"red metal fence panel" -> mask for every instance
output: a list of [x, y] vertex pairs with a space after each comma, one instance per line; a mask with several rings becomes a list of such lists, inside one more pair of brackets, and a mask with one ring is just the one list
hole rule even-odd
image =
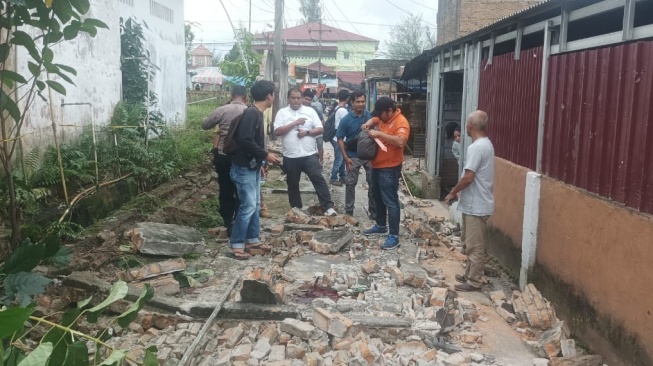
[[628, 44], [560, 55], [551, 57], [548, 84], [543, 162], [544, 173], [552, 177], [621, 203], [644, 212], [653, 213], [653, 41]]
[[482, 60], [480, 78], [479, 101], [479, 109], [486, 111], [489, 117], [488, 134], [494, 145], [496, 156], [506, 159], [515, 163], [534, 170], [536, 165], [538, 116], [541, 79], [541, 65], [542, 47], [521, 51], [520, 60], [514, 60], [513, 53], [493, 57], [492, 64], [488, 65], [488, 60]]

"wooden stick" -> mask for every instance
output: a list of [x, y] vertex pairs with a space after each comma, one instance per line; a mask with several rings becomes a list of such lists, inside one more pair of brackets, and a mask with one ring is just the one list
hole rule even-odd
[[134, 173], [131, 173], [124, 176], [114, 180], [110, 181], [88, 188], [81, 192], [76, 196], [73, 199], [68, 206], [68, 207], [59, 220], [59, 222], [63, 222], [63, 221], [66, 216], [71, 210], [74, 205], [85, 196], [95, 192], [98, 188], [116, 183], [129, 177]]
[[221, 310], [223, 306], [233, 289], [240, 279], [240, 275], [238, 275], [232, 282], [225, 292], [224, 292], [222, 297], [210, 316], [189, 348], [184, 355], [179, 364], [179, 366], [184, 366], [188, 365], [195, 350], [209, 329], [213, 321]]
[[402, 169], [401, 175], [408, 192], [409, 192], [410, 196], [414, 199], [414, 197], [410, 189], [406, 179], [404, 175], [403, 171]]

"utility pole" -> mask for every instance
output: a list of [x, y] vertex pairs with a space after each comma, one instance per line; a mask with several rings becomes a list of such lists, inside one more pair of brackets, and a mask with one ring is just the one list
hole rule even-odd
[[319, 35], [319, 39], [318, 44], [319, 44], [318, 57], [318, 88], [321, 83], [321, 68], [322, 62], [321, 64], [322, 46], [322, 41], [321, 43], [322, 37], [322, 20], [320, 17], [319, 24], [319, 32], [318, 30]]
[[249, 3], [249, 18], [248, 31], [251, 35], [251, 30], [252, 12], [252, 0], [250, 0]]
[[322, 20], [320, 17], [319, 23], [318, 30], [313, 30], [309, 29], [309, 34], [312, 32], [318, 32], [318, 85], [321, 84], [321, 71], [322, 61], [321, 63], [322, 57], [322, 34], [324, 33], [331, 32], [331, 30], [322, 30]]
[[275, 104], [274, 112], [279, 111], [279, 95], [278, 95], [281, 85], [282, 51], [282, 38], [283, 16], [283, 0], [275, 0], [275, 23], [274, 46], [274, 70], [273, 77], [276, 89]]

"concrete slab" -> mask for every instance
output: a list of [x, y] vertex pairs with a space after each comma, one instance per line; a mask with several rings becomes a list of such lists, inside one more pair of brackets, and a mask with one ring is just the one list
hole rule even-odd
[[192, 253], [199, 254], [203, 254], [206, 249], [206, 243], [199, 231], [193, 228], [184, 226], [149, 222], [137, 223], [131, 234], [131, 238], [140, 253], [165, 256], [181, 256]]

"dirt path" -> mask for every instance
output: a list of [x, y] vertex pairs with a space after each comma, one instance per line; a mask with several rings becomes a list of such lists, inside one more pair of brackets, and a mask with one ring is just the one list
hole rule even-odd
[[[155, 306], [142, 316], [140, 328], [112, 340], [115, 344], [139, 351], [153, 344], [160, 347], [159, 358], [167, 365], [177, 365], [198, 333], [204, 321], [235, 276], [250, 279], [256, 268], [275, 270], [273, 283], [266, 281], [262, 288], [280, 283], [285, 304], [263, 307], [239, 303], [245, 290], [233, 291], [220, 317], [237, 315], [243, 322], [221, 319], [213, 324], [195, 352], [193, 365], [259, 365], [342, 364], [337, 360], [350, 359], [347, 364], [425, 365], [429, 364], [530, 366], [534, 357], [521, 337], [497, 312], [488, 294], [494, 290], [511, 291], [507, 278], [492, 278], [482, 293], [454, 293], [455, 275], [463, 271], [462, 257], [443, 243], [456, 239], [447, 222], [448, 210], [439, 201], [411, 200], [401, 193], [402, 204], [401, 249], [388, 252], [378, 249], [383, 238], [365, 238], [360, 232], [372, 224], [363, 209], [368, 197], [363, 172], [357, 188], [356, 218], [359, 222], [357, 226], [345, 225], [341, 229], [352, 234], [353, 240], [339, 252], [326, 254], [315, 252], [316, 233], [288, 230], [286, 214], [290, 209], [281, 170], [273, 169], [263, 187], [263, 196], [273, 217], [261, 221], [263, 241], [281, 244], [271, 256], [257, 256], [248, 261], [236, 261], [225, 256], [228, 241], [205, 233], [207, 249], [203, 255], [185, 258], [188, 271], [208, 271], [209, 275], [198, 286], [182, 288], [176, 295], [154, 297]], [[121, 233], [142, 220], [193, 226], [208, 216], [200, 209], [207, 201], [216, 199], [217, 185], [208, 170], [198, 174], [191, 174], [158, 188], [152, 195], [161, 202], [148, 214], [137, 209], [124, 211], [97, 226], [114, 235], [104, 240], [93, 237], [86, 240], [76, 256], [103, 280], [110, 283], [121, 268], [115, 259], [98, 259], [98, 248], [115, 250], [129, 244]], [[352, 324], [346, 325], [347, 334], [334, 336], [320, 325], [316, 311], [353, 320]], [[319, 328], [307, 338], [298, 329], [279, 321], [285, 317], [300, 317], [304, 322], [302, 326]], [[318, 203], [313, 189], [308, 179], [302, 179], [301, 188], [305, 208]], [[344, 187], [329, 186], [338, 211], [343, 212]], [[427, 240], [413, 232], [417, 224], [428, 226], [435, 238]], [[123, 255], [144, 263], [161, 260], [132, 253]], [[330, 172], [332, 149], [326, 147], [324, 175]], [[152, 314], [168, 319], [156, 325], [142, 321]], [[280, 256], [289, 258], [281, 267], [273, 265]], [[362, 269], [370, 267], [371, 259], [378, 267], [368, 273]], [[296, 243], [295, 238], [306, 237], [308, 241]], [[258, 321], [277, 317], [277, 321]], [[290, 248], [285, 244], [292, 237]]]

